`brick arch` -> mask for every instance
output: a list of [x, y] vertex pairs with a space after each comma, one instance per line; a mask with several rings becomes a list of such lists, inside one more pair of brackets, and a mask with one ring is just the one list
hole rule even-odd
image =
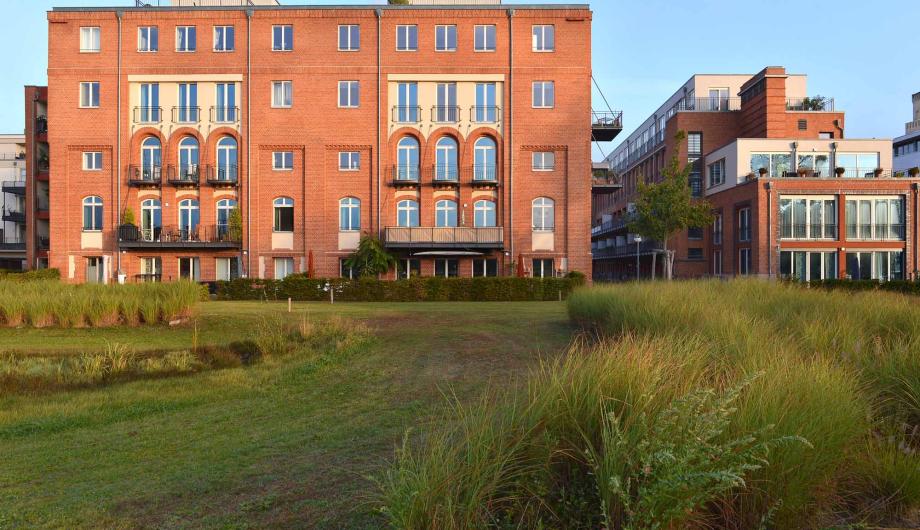
[[242, 168], [245, 162], [242, 149], [243, 149], [241, 134], [235, 129], [230, 127], [219, 127], [212, 131], [208, 136], [206, 142], [203, 143], [202, 152], [202, 164], [213, 164], [216, 158], [216, 149], [217, 143], [223, 136], [231, 136], [237, 141], [237, 153], [238, 165], [240, 168], [240, 174], [242, 174]]
[[196, 139], [199, 145], [199, 164], [203, 165], [207, 164], [203, 147], [205, 144], [205, 139], [197, 129], [190, 127], [180, 127], [171, 133], [168, 139], [168, 146], [164, 147], [165, 148], [163, 159], [164, 164], [178, 164], [178, 150], [179, 144], [183, 138], [190, 136]]
[[161, 145], [161, 158], [164, 164], [166, 159], [167, 140], [159, 129], [152, 127], [143, 127], [135, 132], [131, 138], [129, 156], [129, 164], [134, 165], [141, 165], [141, 144], [147, 138], [152, 136], [158, 139]]
[[387, 157], [391, 162], [390, 166], [395, 166], [397, 162], [397, 147], [399, 142], [407, 136], [413, 137], [419, 143], [419, 158], [420, 166], [423, 166], [424, 162], [423, 158], [426, 145], [426, 137], [417, 129], [409, 127], [402, 127], [393, 132], [388, 138]]
[[495, 144], [496, 164], [497, 178], [501, 181], [504, 165], [504, 149], [503, 138], [493, 129], [485, 127], [480, 127], [475, 129], [468, 134], [462, 160], [467, 161], [471, 167], [475, 162], [474, 154], [476, 142], [483, 138], [490, 138]]
[[423, 152], [422, 159], [422, 164], [427, 164], [434, 165], [436, 148], [438, 142], [445, 137], [450, 137], [457, 142], [458, 154], [458, 166], [462, 166], [464, 162], [463, 154], [465, 149], [465, 141], [462, 134], [456, 129], [449, 127], [440, 127], [431, 132], [428, 137], [428, 141]]

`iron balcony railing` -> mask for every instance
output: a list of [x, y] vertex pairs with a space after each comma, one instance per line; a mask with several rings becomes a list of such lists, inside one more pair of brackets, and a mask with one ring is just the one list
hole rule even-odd
[[504, 240], [502, 227], [386, 227], [385, 232], [385, 242], [388, 247], [466, 248], [502, 248]]
[[489, 183], [494, 183], [498, 181], [497, 165], [474, 165], [472, 168], [472, 182]]
[[210, 186], [234, 186], [238, 185], [239, 179], [238, 165], [229, 164], [222, 164], [217, 166], [209, 166], [207, 169], [207, 181]]
[[796, 224], [780, 223], [780, 235], [781, 239], [837, 239], [838, 235], [838, 228], [836, 224], [804, 224], [794, 223]]
[[20, 224], [26, 224], [26, 217], [25, 213], [21, 212], [8, 210], [4, 209], [3, 211], [2, 220], [5, 221]]
[[162, 107], [143, 106], [133, 108], [134, 116], [134, 121], [137, 123], [160, 123], [162, 120]]
[[835, 103], [833, 98], [828, 98], [820, 96], [812, 96], [814, 97], [790, 98], [786, 98], [786, 110], [798, 112], [834, 112], [835, 108]]
[[128, 172], [128, 182], [129, 186], [155, 186], [160, 184], [162, 180], [162, 167], [158, 165], [157, 166], [145, 165], [130, 165]]
[[2, 184], [2, 192], [11, 194], [19, 196], [24, 196], [26, 192], [26, 181], [4, 181]]
[[46, 134], [48, 131], [47, 117], [43, 116], [39, 116], [35, 118], [35, 130], [36, 134]]
[[238, 123], [240, 120], [240, 112], [238, 107], [210, 106], [210, 121], [214, 123]]
[[391, 181], [396, 184], [412, 184], [420, 182], [420, 172], [418, 166], [404, 166], [398, 165], [389, 168], [390, 178]]
[[660, 251], [660, 246], [657, 241], [643, 241], [637, 245], [635, 242], [614, 246], [609, 246], [601, 248], [596, 248], [592, 249], [592, 257], [596, 259], [611, 258], [636, 257], [637, 251], [639, 255], [645, 255]]
[[41, 159], [37, 162], [36, 167], [37, 165], [37, 170], [41, 173], [48, 173], [50, 170], [50, 162], [47, 160], [41, 160]]
[[39, 250], [49, 250], [50, 248], [50, 238], [46, 237], [38, 237], [37, 240], [37, 246]]
[[630, 217], [622, 217], [605, 222], [592, 228], [592, 236], [596, 236], [610, 232], [626, 229], [629, 224], [634, 220]]
[[172, 121], [176, 123], [196, 123], [200, 121], [200, 107], [195, 106], [191, 107], [181, 106], [176, 107], [172, 107]]
[[119, 245], [123, 248], [146, 248], [150, 247], [181, 248], [187, 247], [198, 248], [232, 248], [239, 247], [242, 238], [240, 234], [223, 225], [167, 226], [144, 229], [129, 225], [123, 225], [118, 228]]
[[675, 112], [732, 112], [741, 110], [741, 99], [728, 97], [704, 97], [700, 98], [685, 98], [677, 102], [671, 109], [672, 113]]
[[169, 166], [167, 170], [167, 182], [173, 186], [198, 186], [200, 179], [200, 167], [196, 164], [191, 165]]
[[452, 106], [434, 106], [431, 110], [431, 121], [434, 123], [458, 123], [460, 120], [461, 111], [460, 107]]
[[470, 110], [470, 121], [473, 123], [496, 123], [501, 121], [501, 108], [496, 106], [473, 106]]
[[603, 128], [622, 129], [623, 125], [622, 121], [623, 111], [604, 111], [600, 112], [592, 110], [592, 128]]
[[25, 240], [17, 235], [4, 235], [4, 237], [0, 239], [0, 250], [11, 251], [25, 250], [26, 246]]
[[442, 165], [436, 165], [430, 168], [426, 168], [429, 173], [429, 180], [435, 183], [459, 183], [459, 172], [457, 167]]
[[421, 122], [422, 108], [418, 106], [394, 106], [392, 110], [392, 118], [395, 123], [408, 123], [412, 124]]
[[251, 0], [208, 0], [206, 3], [201, 0], [135, 0], [136, 7], [154, 7], [166, 6], [193, 7], [203, 5], [211, 5], [224, 7], [227, 6], [252, 6], [257, 5]]
[[887, 224], [847, 223], [847, 238], [857, 240], [904, 240], [906, 237], [906, 225], [901, 223]]

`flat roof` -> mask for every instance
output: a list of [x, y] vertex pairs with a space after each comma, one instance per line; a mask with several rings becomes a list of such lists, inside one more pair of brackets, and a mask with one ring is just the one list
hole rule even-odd
[[102, 7], [52, 7], [52, 12], [89, 12], [110, 11], [139, 12], [164, 11], [187, 11], [220, 10], [236, 11], [245, 10], [261, 11], [284, 10], [400, 10], [498, 10], [531, 9], [537, 10], [590, 9], [589, 4], [499, 4], [477, 5], [387, 5], [368, 4], [354, 5], [304, 5], [265, 5], [243, 6], [146, 6], [142, 7], [132, 6]]

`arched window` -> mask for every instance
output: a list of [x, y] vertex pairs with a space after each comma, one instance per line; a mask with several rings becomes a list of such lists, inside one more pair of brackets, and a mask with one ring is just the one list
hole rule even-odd
[[550, 231], [554, 230], [554, 200], [544, 197], [539, 197], [532, 202], [532, 220], [533, 230], [542, 231]]
[[216, 179], [221, 181], [234, 182], [238, 180], [238, 152], [236, 139], [227, 135], [218, 140], [216, 151], [216, 164], [217, 170]]
[[278, 232], [294, 232], [294, 203], [293, 199], [286, 197], [279, 197], [273, 201], [274, 217], [273, 231]]
[[192, 240], [196, 240], [198, 236], [198, 228], [200, 221], [200, 214], [199, 201], [196, 199], [184, 199], [179, 202], [179, 235], [181, 239], [187, 241]]
[[360, 224], [360, 200], [356, 198], [347, 197], [340, 200], [340, 231], [359, 231], [361, 227]]
[[482, 200], [474, 202], [474, 227], [496, 227], [496, 207], [495, 202], [488, 200]]
[[141, 145], [141, 179], [155, 181], [160, 179], [160, 175], [162, 162], [161, 144], [159, 139], [151, 136], [144, 139]]
[[436, 149], [436, 165], [435, 180], [446, 181], [454, 181], [458, 180], [458, 144], [452, 137], [443, 137], [437, 142]]
[[457, 227], [457, 205], [456, 201], [450, 200], [441, 200], [436, 202], [436, 227]]
[[179, 180], [198, 181], [199, 156], [199, 143], [197, 139], [190, 136], [186, 136], [180, 141], [178, 149], [179, 171]]
[[229, 220], [231, 212], [237, 207], [237, 201], [233, 199], [222, 199], [217, 202], [216, 207], [216, 224], [219, 237], [227, 234], [229, 229]]
[[419, 205], [417, 201], [413, 200], [403, 200], [398, 202], [397, 207], [398, 227], [419, 227]]
[[495, 141], [488, 137], [482, 137], [476, 141], [474, 148], [474, 180], [483, 181], [493, 181], [497, 180], [496, 169], [496, 145]]
[[157, 199], [148, 199], [141, 202], [141, 232], [142, 238], [146, 241], [155, 241], [159, 240], [162, 225], [161, 202]]
[[414, 137], [406, 136], [399, 141], [397, 148], [397, 165], [396, 180], [415, 181], [419, 180], [419, 143]]
[[103, 228], [103, 202], [100, 196], [90, 196], [83, 199], [83, 231], [101, 231]]

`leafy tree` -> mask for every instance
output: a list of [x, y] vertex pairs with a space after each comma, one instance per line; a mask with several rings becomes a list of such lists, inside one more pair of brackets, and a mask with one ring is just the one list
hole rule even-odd
[[361, 276], [366, 277], [375, 277], [385, 273], [398, 264], [397, 259], [387, 251], [378, 238], [368, 234], [364, 234], [361, 238], [358, 247], [346, 261], [345, 265], [351, 268]]
[[391, 5], [406, 5], [410, 4], [408, 0], [388, 0], [388, 4]]
[[[666, 277], [669, 281], [673, 275], [674, 251], [668, 248], [668, 240], [677, 233], [691, 227], [704, 227], [712, 222], [711, 206], [707, 201], [693, 198], [689, 184], [690, 164], [681, 168], [676, 152], [662, 171], [662, 181], [655, 183], [639, 183], [637, 196], [635, 202], [636, 214], [629, 226], [629, 231], [639, 234], [647, 239], [661, 242], [665, 258], [664, 271]], [[680, 131], [676, 136], [677, 144], [681, 143], [685, 138], [684, 132]]]
[[130, 207], [126, 207], [123, 212], [122, 217], [122, 225], [135, 225], [135, 216], [133, 211]]
[[239, 207], [234, 207], [230, 212], [228, 218], [228, 234], [231, 241], [242, 241], [242, 216]]

